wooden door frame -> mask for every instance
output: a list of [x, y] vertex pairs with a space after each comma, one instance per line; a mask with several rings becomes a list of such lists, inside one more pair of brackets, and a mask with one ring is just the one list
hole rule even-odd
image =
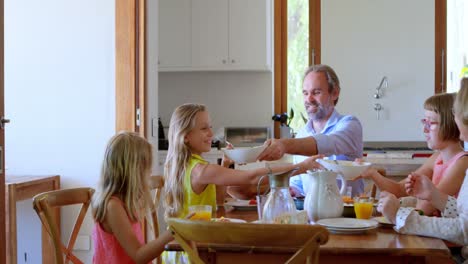
[[[147, 84], [146, 65], [147, 23], [146, 18], [147, 14], [146, 5], [146, 0], [128, 1], [123, 1], [115, 0], [116, 46], [116, 71], [115, 75], [116, 85], [116, 132], [124, 130], [127, 131], [137, 132], [142, 136], [146, 138], [148, 134], [146, 123], [147, 109]], [[143, 220], [142, 225], [145, 241], [147, 241], [147, 223]], [[137, 123], [137, 114], [139, 117], [139, 126]], [[136, 113], [139, 108], [139, 114]]]
[[[4, 51], [4, 1], [0, 0], [0, 65], [0, 117], [4, 117]], [[3, 212], [2, 216], [6, 214], [5, 203], [5, 151], [4, 130], [0, 128], [0, 145], [3, 149], [3, 153], [0, 157], [2, 165], [3, 170], [0, 174], [0, 212]], [[0, 264], [6, 263], [6, 230], [5, 217], [0, 217], [0, 230], [3, 230], [0, 233]]]
[[[287, 0], [275, 0], [274, 5], [274, 34], [275, 32], [274, 42], [274, 113], [282, 113], [287, 112], [287, 34]], [[435, 34], [435, 40], [434, 60], [435, 64], [434, 75], [434, 93], [446, 92], [446, 62], [447, 18], [447, 0], [435, 0], [435, 26], [434, 30]], [[321, 64], [321, 0], [309, 0], [309, 64]], [[280, 136], [279, 129], [279, 124], [275, 122], [274, 132], [276, 138]]]
[[435, 62], [434, 77], [435, 93], [443, 93], [447, 91], [446, 78], [447, 74], [446, 67], [447, 58], [446, 60], [447, 32], [447, 0], [435, 0], [435, 47], [434, 56]]
[[[287, 0], [275, 0], [274, 3], [274, 75], [274, 113], [283, 113], [287, 112]], [[274, 122], [274, 137], [279, 139], [280, 133], [280, 127], [278, 122]]]
[[[116, 40], [115, 53], [116, 63], [115, 73], [116, 89], [116, 131], [126, 130], [127, 131], [139, 132], [142, 136], [146, 136], [146, 127], [145, 123], [146, 113], [146, 85], [147, 85], [146, 72], [146, 0], [128, 1], [121, 1], [115, 0], [115, 22]], [[139, 118], [139, 126], [137, 123], [137, 109], [140, 109]]]

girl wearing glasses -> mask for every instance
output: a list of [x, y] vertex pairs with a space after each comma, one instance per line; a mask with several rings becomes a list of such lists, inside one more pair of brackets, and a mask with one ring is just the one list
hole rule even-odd
[[[384, 198], [380, 202], [378, 209], [388, 219], [395, 224], [395, 230], [402, 233], [413, 234], [441, 238], [462, 245], [468, 245], [468, 177], [465, 177], [458, 198], [449, 195], [433, 184], [433, 182], [423, 175], [412, 174], [406, 179], [405, 188], [408, 193], [431, 203], [442, 212], [443, 218], [420, 216], [411, 208], [400, 207], [398, 200], [394, 195], [387, 193], [383, 194]], [[468, 142], [468, 78], [463, 78], [461, 88], [455, 100], [454, 107], [455, 120], [460, 131], [460, 139]], [[465, 173], [468, 175], [468, 169]]]
[[[460, 133], [455, 122], [452, 110], [455, 94], [452, 93], [448, 94], [438, 94], [430, 97], [424, 102], [425, 118], [421, 120], [423, 127], [423, 132], [429, 148], [435, 151], [433, 155], [419, 168], [414, 173], [414, 174], [427, 176], [439, 190], [447, 194], [457, 196], [465, 176], [465, 172], [468, 167], [468, 153], [463, 150], [459, 137]], [[404, 180], [397, 182], [380, 175], [375, 168], [370, 168], [356, 178], [365, 178], [372, 179], [381, 191], [386, 191], [393, 194], [397, 197], [403, 197], [408, 195], [405, 189]], [[438, 210], [427, 201], [418, 199], [418, 200], [405, 199], [405, 201], [414, 201], [408, 205], [414, 206], [426, 215], [439, 215]]]

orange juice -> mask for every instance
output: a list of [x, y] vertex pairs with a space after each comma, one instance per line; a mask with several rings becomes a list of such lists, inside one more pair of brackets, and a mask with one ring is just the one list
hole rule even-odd
[[190, 213], [194, 213], [194, 215], [189, 219], [194, 220], [200, 220], [209, 221], [211, 220], [212, 212], [212, 206], [208, 205], [191, 205], [193, 206], [189, 206], [189, 215]]
[[199, 220], [210, 221], [211, 219], [211, 215], [212, 215], [211, 211], [197, 211], [199, 212], [195, 212], [193, 216], [189, 219], [194, 220]]
[[354, 208], [356, 216], [356, 218], [361, 219], [369, 219], [372, 215], [373, 208], [373, 204], [371, 200], [371, 202], [363, 202], [359, 201], [361, 202], [355, 202], [354, 204]]

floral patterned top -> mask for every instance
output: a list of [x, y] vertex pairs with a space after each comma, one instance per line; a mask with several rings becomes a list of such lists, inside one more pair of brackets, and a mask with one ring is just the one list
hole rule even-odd
[[398, 210], [396, 217], [396, 224], [394, 228], [397, 232], [407, 234], [424, 235], [422, 236], [436, 237], [450, 241], [457, 244], [468, 245], [468, 169], [467, 171], [457, 199], [449, 195], [444, 211], [442, 213], [442, 217], [436, 217], [420, 216], [414, 208], [402, 207]]

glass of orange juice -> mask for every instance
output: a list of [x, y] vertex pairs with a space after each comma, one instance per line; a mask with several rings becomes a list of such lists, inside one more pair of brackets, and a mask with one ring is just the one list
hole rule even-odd
[[208, 205], [192, 205], [194, 206], [189, 206], [189, 214], [194, 213], [194, 215], [189, 219], [193, 220], [197, 220], [210, 221], [212, 216], [212, 206]]
[[354, 208], [356, 216], [356, 218], [361, 219], [370, 219], [372, 215], [374, 199], [371, 197], [355, 197], [354, 200]]

